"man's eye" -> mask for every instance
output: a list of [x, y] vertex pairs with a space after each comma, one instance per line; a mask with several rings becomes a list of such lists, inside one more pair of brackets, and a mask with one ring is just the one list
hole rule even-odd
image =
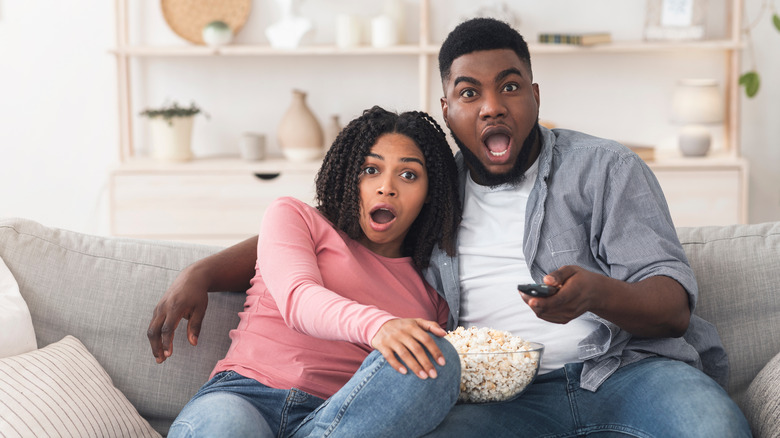
[[464, 89], [460, 94], [462, 97], [467, 98], [471, 98], [476, 96], [476, 94], [475, 90], [471, 89]]
[[510, 92], [518, 90], [519, 86], [517, 84], [511, 83], [513, 84], [507, 84], [504, 88], [504, 90]]
[[401, 176], [406, 179], [412, 180], [412, 181], [417, 179], [417, 175], [413, 172], [409, 171], [406, 171], [402, 173]]

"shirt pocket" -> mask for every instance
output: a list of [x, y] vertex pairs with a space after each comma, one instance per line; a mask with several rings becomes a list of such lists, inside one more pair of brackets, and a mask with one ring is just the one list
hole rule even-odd
[[553, 269], [557, 269], [565, 265], [576, 265], [584, 267], [591, 267], [595, 265], [595, 260], [590, 250], [590, 240], [586, 222], [547, 239], [546, 244], [555, 266]]

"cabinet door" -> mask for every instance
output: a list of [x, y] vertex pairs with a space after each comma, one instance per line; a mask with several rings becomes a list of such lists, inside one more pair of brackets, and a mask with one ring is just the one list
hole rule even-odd
[[654, 172], [665, 194], [675, 226], [681, 227], [688, 226], [728, 225], [743, 222], [742, 213], [743, 198], [742, 175], [740, 169], [697, 169], [695, 170], [655, 170]]
[[250, 173], [238, 174], [211, 173], [189, 174], [112, 174], [112, 200], [113, 204], [112, 231], [113, 235], [208, 243], [236, 242], [243, 238], [257, 234], [264, 213], [269, 204], [280, 196], [292, 196], [311, 204], [314, 199], [314, 174], [309, 172], [287, 172], [277, 175], [265, 175], [261, 178]]

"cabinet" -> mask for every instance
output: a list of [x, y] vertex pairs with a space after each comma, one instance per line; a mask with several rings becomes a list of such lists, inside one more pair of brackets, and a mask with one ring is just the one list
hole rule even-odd
[[[438, 100], [440, 93], [437, 66], [438, 42], [450, 27], [452, 21], [444, 18], [449, 9], [465, 8], [467, 2], [436, 0], [405, 2], [414, 37], [395, 47], [377, 48], [366, 46], [344, 49], [328, 44], [305, 45], [295, 50], [278, 50], [261, 43], [238, 43], [217, 49], [191, 45], [160, 45], [130, 40], [131, 13], [138, 4], [117, 0], [117, 46], [114, 51], [118, 68], [120, 131], [120, 162], [110, 175], [110, 224], [112, 235], [180, 240], [229, 245], [256, 233], [261, 216], [269, 201], [283, 194], [313, 200], [313, 183], [319, 163], [294, 164], [278, 158], [248, 164], [235, 157], [207, 156], [185, 163], [169, 164], [154, 162], [142, 156], [144, 140], [133, 120], [142, 105], [134, 106], [143, 73], [154, 76], [156, 69], [132, 67], [133, 63], [163, 64], [170, 61], [177, 70], [183, 65], [228, 64], [230, 71], [218, 73], [239, 81], [274, 76], [272, 66], [285, 64], [312, 69], [309, 76], [324, 75], [319, 69], [326, 62], [342, 65], [357, 83], [362, 73], [381, 76], [383, 66], [401, 68], [409, 74], [397, 87], [412, 99], [401, 108], [419, 107], [440, 119]], [[690, 75], [684, 66], [689, 58], [714, 57], [724, 90], [726, 112], [718, 150], [704, 159], [680, 159], [673, 148], [660, 152], [650, 165], [664, 189], [677, 226], [710, 225], [746, 222], [748, 165], [739, 155], [739, 99], [737, 82], [740, 66], [740, 29], [742, 0], [723, 0], [723, 32], [696, 42], [654, 43], [616, 37], [614, 43], [590, 47], [544, 45], [535, 43], [536, 33], [519, 28], [528, 40], [536, 77], [542, 84], [542, 117], [556, 119], [557, 109], [568, 106], [557, 102], [558, 95], [544, 90], [562, 90], [566, 84], [541, 82], [564, 68], [577, 75], [575, 67], [587, 64], [591, 69], [606, 68], [600, 74], [630, 90], [635, 77], [652, 92], [652, 78], [671, 64]], [[559, 125], [622, 141], [637, 140], [626, 136], [635, 125], [650, 131], [667, 124], [661, 108], [649, 116], [645, 107], [636, 117], [593, 132], [587, 123], [577, 127], [578, 116]], [[609, 94], [607, 89], [602, 95], [614, 100], [617, 115], [639, 107], [649, 98], [624, 92]], [[650, 64], [643, 76], [602, 67], [602, 60], [621, 60]], [[392, 83], [391, 73], [349, 91], [376, 97], [371, 103], [382, 103], [381, 91], [371, 87]], [[258, 62], [264, 66], [248, 79], [244, 71], [247, 62]], [[629, 2], [600, 0], [609, 7], [622, 8]], [[582, 97], [572, 101], [593, 100], [581, 86]], [[211, 120], [213, 130], [223, 121]], [[345, 88], [353, 81], [338, 81]], [[514, 8], [526, 11], [512, 2], [506, 2]], [[279, 112], [290, 102], [281, 101]], [[649, 101], [647, 107], [663, 106]], [[571, 100], [571, 89], [565, 93]], [[627, 126], [624, 133], [617, 128]]]

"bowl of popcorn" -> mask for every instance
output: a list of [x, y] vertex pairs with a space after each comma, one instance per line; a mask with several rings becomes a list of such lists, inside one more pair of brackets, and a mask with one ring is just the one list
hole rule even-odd
[[479, 403], [507, 401], [519, 396], [536, 377], [544, 348], [542, 344], [526, 341], [508, 332], [494, 329], [471, 327], [467, 329], [459, 327], [445, 336], [453, 345], [459, 354], [461, 366], [461, 381], [458, 402]]

